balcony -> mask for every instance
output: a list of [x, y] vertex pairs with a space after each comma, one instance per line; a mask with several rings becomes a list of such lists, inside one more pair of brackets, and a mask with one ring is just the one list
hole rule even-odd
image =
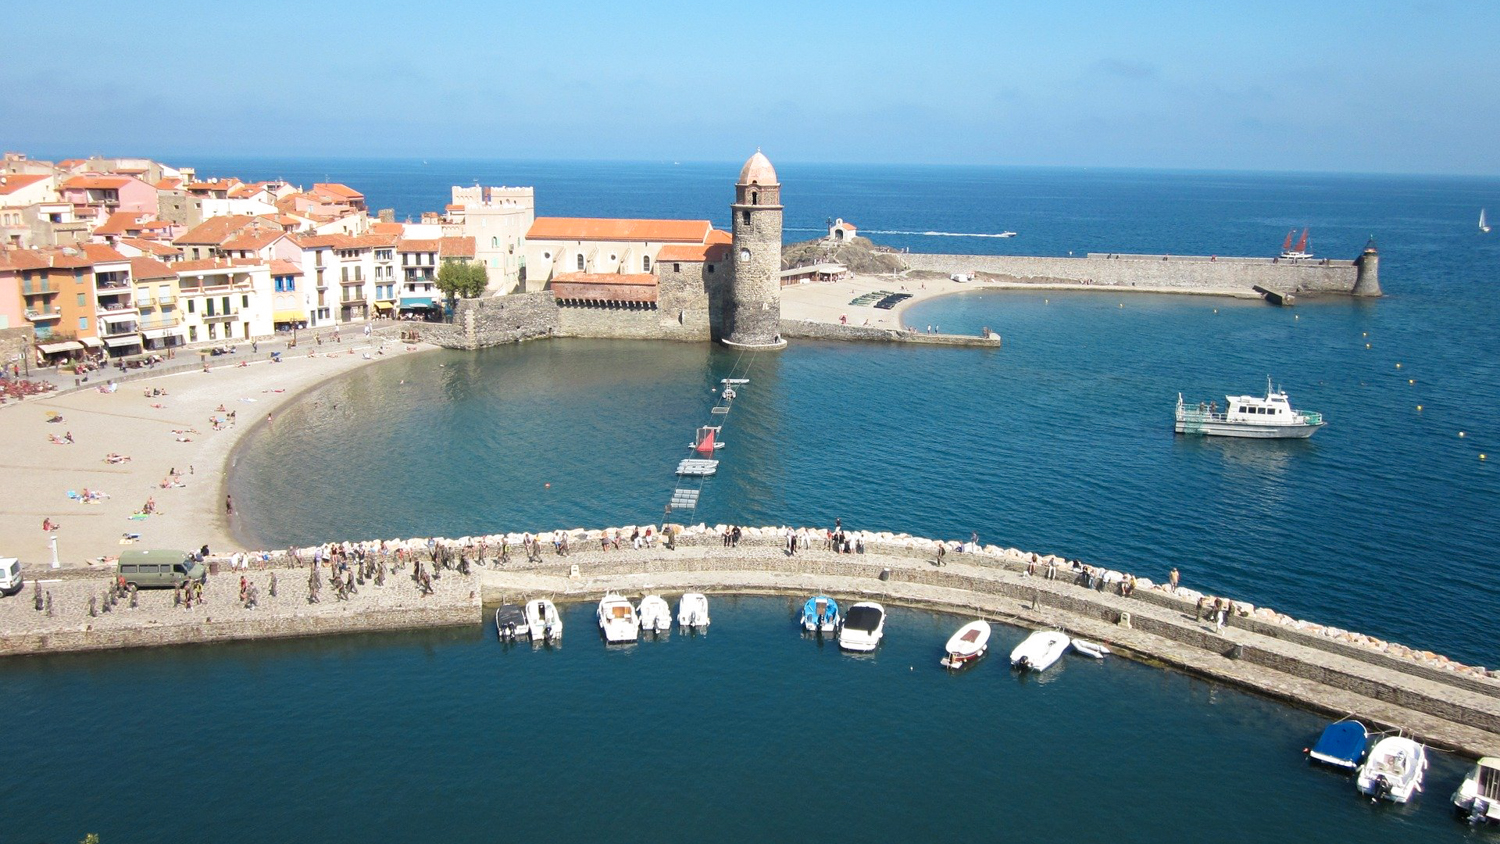
[[211, 313], [206, 313], [202, 315], [202, 320], [206, 323], [231, 321], [238, 318], [239, 310], [237, 308], [233, 308], [227, 312]]
[[356, 292], [345, 291], [345, 295], [340, 298], [340, 304], [361, 303], [367, 302], [362, 291]]
[[163, 315], [144, 317], [140, 319], [138, 324], [141, 331], [154, 330], [169, 329], [177, 327], [180, 323], [179, 317], [175, 314]]
[[61, 309], [58, 307], [53, 307], [49, 309], [26, 309], [25, 316], [27, 320], [33, 322], [55, 321], [61, 319]]
[[137, 322], [133, 320], [121, 322], [100, 322], [100, 332], [103, 337], [107, 339], [127, 335], [133, 335], [137, 333], [139, 329]]
[[44, 280], [40, 281], [22, 281], [22, 291], [23, 295], [33, 295], [50, 294], [59, 292], [59, 288], [51, 284], [49, 280]]
[[101, 317], [129, 315], [134, 316], [136, 312], [136, 308], [129, 300], [118, 302], [99, 301], [96, 314]]

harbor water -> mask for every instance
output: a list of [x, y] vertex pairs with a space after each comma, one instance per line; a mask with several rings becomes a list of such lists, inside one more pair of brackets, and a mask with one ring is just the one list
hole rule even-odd
[[[1163, 579], [1175, 565], [1186, 585], [1495, 667], [1500, 591], [1491, 562], [1500, 541], [1500, 299], [1500, 242], [1474, 232], [1474, 208], [1500, 205], [1496, 179], [931, 168], [843, 168], [781, 165], [789, 241], [814, 236], [827, 217], [844, 217], [881, 243], [923, 251], [1064, 255], [1074, 251], [1273, 255], [1288, 229], [1311, 225], [1317, 254], [1350, 259], [1376, 234], [1385, 300], [1303, 299], [1293, 310], [1228, 299], [1103, 292], [974, 293], [923, 303], [905, 314], [908, 325], [1004, 335], [1000, 350], [809, 343], [746, 358], [708, 345], [576, 340], [396, 357], [317, 388], [247, 440], [230, 475], [239, 534], [252, 546], [659, 522], [695, 426], [707, 423], [718, 379], [750, 371], [725, 427], [722, 462], [691, 522], [865, 527], [1023, 547]], [[964, 619], [896, 609], [886, 645], [873, 659], [848, 658], [792, 633], [788, 601], [716, 600], [711, 634], [607, 652], [593, 634], [590, 607], [570, 607], [561, 650], [505, 649], [475, 629], [13, 660], [0, 667], [0, 702], [37, 732], [14, 742], [0, 841], [61, 841], [105, 831], [104, 841], [405, 840], [706, 836], [714, 840], [762, 840], [819, 830], [874, 841], [904, 841], [936, 830], [1016, 840], [1439, 840], [1471, 835], [1445, 808], [1461, 767], [1444, 757], [1414, 807], [1370, 806], [1343, 777], [1305, 768], [1300, 755], [1322, 724], [1312, 715], [1144, 665], [1071, 659], [1038, 681], [1012, 678], [999, 658], [1022, 634], [999, 629], [990, 661], [959, 677], [936, 669], [943, 641]], [[733, 165], [201, 161], [199, 171], [350, 183], [402, 217], [444, 205], [449, 184], [536, 184], [539, 215], [726, 218]], [[1263, 390], [1267, 374], [1330, 424], [1306, 442], [1207, 440], [1171, 434], [1177, 392], [1194, 401]], [[141, 777], [164, 783], [182, 802], [138, 800]]]
[[564, 606], [565, 632], [560, 647], [502, 646], [489, 628], [19, 659], [8, 662], [0, 702], [27, 729], [15, 738], [0, 837], [9, 842], [74, 841], [94, 831], [106, 842], [418, 841], [593, 840], [788, 841], [813, 829], [842, 839], [890, 842], [937, 838], [1145, 842], [1169, 840], [1387, 842], [1460, 840], [1471, 836], [1444, 804], [1464, 767], [1437, 756], [1421, 800], [1408, 806], [1373, 805], [1345, 775], [1309, 767], [1302, 755], [1324, 722], [1294, 709], [1114, 657], [1098, 662], [1071, 654], [1039, 677], [1017, 677], [1005, 658], [1024, 633], [997, 626], [988, 657], [959, 675], [938, 667], [944, 642], [964, 618], [892, 608], [883, 647], [871, 656], [844, 656], [833, 642], [804, 638], [792, 620], [800, 599], [713, 599], [710, 632], [607, 648], [600, 640], [590, 604]]

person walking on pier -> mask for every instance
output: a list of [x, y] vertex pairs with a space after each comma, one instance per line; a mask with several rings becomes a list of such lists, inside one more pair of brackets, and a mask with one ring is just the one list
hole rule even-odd
[[1170, 572], [1169, 576], [1170, 590], [1172, 594], [1176, 594], [1180, 580], [1180, 575], [1179, 570], [1175, 567], [1173, 567]]
[[946, 545], [941, 541], [937, 543], [936, 556], [936, 565], [940, 567], [945, 565], [944, 560], [946, 553]]

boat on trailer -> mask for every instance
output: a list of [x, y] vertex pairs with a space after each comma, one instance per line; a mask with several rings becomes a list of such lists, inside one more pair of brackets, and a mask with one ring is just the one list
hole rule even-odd
[[1452, 799], [1456, 810], [1472, 823], [1500, 823], [1500, 757], [1482, 757], [1476, 764], [1455, 792]]
[[637, 611], [642, 632], [660, 633], [670, 631], [672, 622], [671, 607], [665, 599], [658, 595], [648, 595], [642, 598]]
[[700, 593], [686, 593], [679, 599], [677, 620], [680, 628], [685, 629], [707, 628], [710, 623], [707, 597]]
[[1354, 720], [1341, 720], [1327, 726], [1316, 743], [1308, 752], [1309, 761], [1318, 763], [1352, 772], [1356, 770], [1368, 745], [1368, 731], [1362, 723]]
[[523, 608], [519, 605], [513, 604], [503, 604], [496, 610], [495, 617], [498, 638], [503, 641], [515, 641], [516, 639], [529, 636], [529, 630]]
[[1070, 645], [1071, 641], [1067, 635], [1059, 631], [1038, 631], [1031, 634], [1012, 651], [1010, 657], [1012, 667], [1024, 671], [1043, 671], [1057, 661]]
[[525, 618], [530, 637], [535, 642], [552, 641], [560, 638], [563, 630], [563, 622], [553, 602], [547, 599], [534, 599], [527, 603], [525, 609]]
[[1422, 789], [1422, 781], [1428, 765], [1425, 748], [1414, 740], [1401, 736], [1390, 736], [1380, 740], [1370, 750], [1366, 761], [1359, 769], [1357, 780], [1358, 790], [1376, 800], [1382, 799], [1397, 803], [1406, 803]]
[[944, 667], [952, 669], [961, 668], [978, 659], [986, 653], [991, 631], [990, 625], [985, 620], [975, 620], [964, 625], [949, 639], [945, 647], [946, 653], [940, 663]]
[[809, 632], [822, 633], [832, 633], [836, 632], [841, 622], [839, 607], [836, 601], [830, 597], [823, 595], [818, 595], [808, 599], [803, 608], [801, 622], [803, 629]]
[[1220, 413], [1216, 403], [1199, 402], [1195, 405], [1187, 403], [1180, 392], [1177, 399], [1174, 430], [1178, 434], [1251, 438], [1309, 438], [1326, 423], [1321, 413], [1292, 409], [1285, 391], [1273, 389], [1269, 376], [1265, 398], [1246, 395], [1225, 397], [1225, 410]]
[[597, 613], [599, 625], [607, 643], [637, 642], [639, 635], [639, 622], [635, 607], [627, 598], [617, 592], [609, 592], [600, 601]]
[[883, 606], [875, 602], [860, 602], [853, 605], [845, 616], [844, 623], [839, 634], [839, 644], [842, 649], [859, 652], [869, 652], [876, 649], [883, 637], [883, 629], [885, 614]]

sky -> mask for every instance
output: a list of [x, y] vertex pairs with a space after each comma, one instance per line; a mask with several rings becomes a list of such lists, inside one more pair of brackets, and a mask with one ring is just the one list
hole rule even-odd
[[728, 161], [760, 146], [777, 161], [1421, 173], [1500, 175], [1500, 4], [1489, 2], [1092, 2], [1056, 0], [1022, 2], [651, 2], [448, 0], [438, 3], [203, 2], [83, 3], [13, 5], [2, 18], [9, 36], [0, 57], [0, 147], [39, 156], [138, 155], [164, 159], [201, 155]]

